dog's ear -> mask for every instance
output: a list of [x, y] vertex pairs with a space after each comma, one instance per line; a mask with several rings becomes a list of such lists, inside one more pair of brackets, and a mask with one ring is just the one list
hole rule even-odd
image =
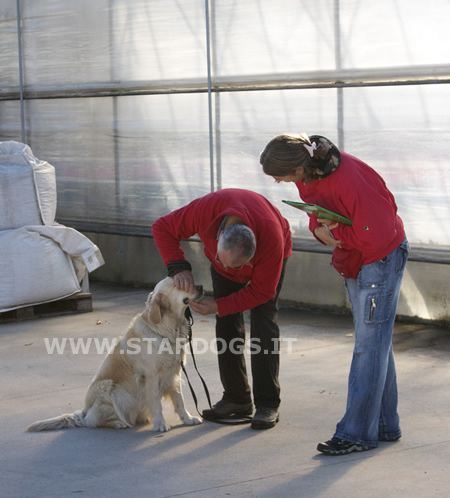
[[161, 319], [160, 300], [160, 294], [158, 294], [152, 301], [150, 305], [151, 307], [149, 313], [149, 317], [150, 321], [156, 324], [160, 323]]
[[169, 308], [169, 302], [167, 297], [163, 294], [157, 294], [151, 303], [151, 308], [149, 313], [149, 317], [150, 321], [156, 324], [160, 323], [162, 315], [165, 309]]

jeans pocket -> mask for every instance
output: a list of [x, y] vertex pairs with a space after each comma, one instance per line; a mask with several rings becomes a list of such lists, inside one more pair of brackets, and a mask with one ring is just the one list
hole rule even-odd
[[407, 244], [402, 244], [398, 249], [397, 251], [396, 266], [395, 270], [397, 274], [397, 275], [401, 275], [403, 272], [407, 262], [409, 253], [409, 246], [407, 242], [405, 243]]
[[388, 273], [388, 260], [385, 258], [370, 264], [362, 266], [358, 277], [358, 281], [360, 288], [378, 288], [384, 286], [385, 281]]
[[392, 298], [386, 293], [379, 292], [369, 294], [366, 299], [364, 315], [364, 322], [367, 324], [378, 324], [387, 322], [391, 318], [392, 302]]

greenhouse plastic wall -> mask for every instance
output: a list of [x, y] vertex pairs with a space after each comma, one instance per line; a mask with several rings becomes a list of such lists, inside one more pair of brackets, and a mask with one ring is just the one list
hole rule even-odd
[[[364, 160], [382, 175], [395, 196], [413, 249], [411, 261], [424, 270], [423, 279], [447, 278], [450, 259], [448, 145], [450, 126], [450, 65], [448, 61], [450, 3], [446, 0], [425, 3], [420, 0], [245, 0], [164, 0], [76, 0], [2, 0], [0, 11], [0, 140], [25, 141], [37, 156], [56, 166], [58, 192], [58, 221], [94, 233], [149, 235], [155, 219], [210, 191], [227, 187], [248, 188], [267, 196], [290, 221], [297, 251], [322, 252], [309, 234], [306, 215], [282, 204], [281, 199], [299, 200], [294, 185], [276, 185], [260, 171], [259, 153], [273, 136], [286, 131], [325, 135], [346, 151]], [[448, 294], [441, 298], [439, 319], [448, 316]], [[441, 288], [441, 282], [429, 284], [431, 288]]]

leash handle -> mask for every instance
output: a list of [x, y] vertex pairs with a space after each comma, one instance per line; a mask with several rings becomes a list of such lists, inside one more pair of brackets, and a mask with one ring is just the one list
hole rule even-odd
[[198, 402], [197, 397], [193, 388], [190, 382], [184, 363], [182, 361], [181, 366], [188, 383], [192, 397], [194, 401], [195, 406], [198, 414], [203, 418], [198, 408]]
[[205, 381], [204, 380], [199, 371], [196, 362], [193, 350], [192, 341], [192, 330], [189, 335], [189, 342], [190, 350], [194, 366], [197, 373], [203, 385], [206, 397], [210, 408], [213, 409], [212, 406], [209, 391]]
[[[192, 325], [194, 324], [194, 320], [191, 313], [189, 306], [186, 310], [185, 315], [189, 323], [188, 328], [188, 338], [190, 351], [195, 369], [202, 383], [209, 406], [212, 411], [213, 409], [208, 388], [205, 382], [198, 369], [195, 358], [193, 350], [192, 341]], [[202, 416], [198, 408], [198, 403], [197, 398], [186, 371], [184, 363], [182, 363], [182, 368], [187, 380], [196, 408], [196, 409], [200, 416]]]
[[[197, 367], [192, 344], [192, 326], [194, 322], [191, 312], [189, 307], [185, 310], [185, 315], [189, 323], [188, 328], [188, 338], [190, 350], [193, 361], [194, 366], [197, 373], [203, 385], [204, 390], [210, 409], [214, 412], [211, 402], [209, 391], [207, 386]], [[251, 417], [243, 417], [242, 419], [234, 420], [219, 419], [215, 420], [207, 420], [209, 421], [225, 425], [237, 425], [246, 424], [251, 422]], [[198, 402], [197, 397], [189, 379], [185, 366], [183, 362], [181, 362], [181, 366], [187, 380], [191, 393], [197, 412], [203, 420], [203, 416], [200, 412], [198, 408]]]

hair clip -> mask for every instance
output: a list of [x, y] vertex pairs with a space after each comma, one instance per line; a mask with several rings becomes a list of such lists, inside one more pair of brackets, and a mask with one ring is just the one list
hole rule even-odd
[[317, 150], [317, 146], [315, 142], [313, 142], [312, 145], [309, 145], [305, 143], [303, 144], [304, 146], [307, 150], [311, 157], [314, 157], [314, 151]]

